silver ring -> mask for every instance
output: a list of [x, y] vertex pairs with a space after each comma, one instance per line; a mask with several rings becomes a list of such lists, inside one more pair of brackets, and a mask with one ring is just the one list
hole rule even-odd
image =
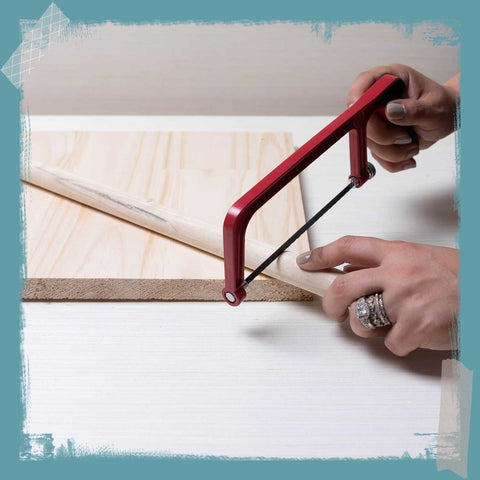
[[355, 302], [355, 314], [357, 318], [364, 327], [368, 329], [372, 329], [392, 325], [392, 323], [389, 319], [384, 306], [383, 297], [383, 293], [378, 292], [376, 293], [361, 297]]

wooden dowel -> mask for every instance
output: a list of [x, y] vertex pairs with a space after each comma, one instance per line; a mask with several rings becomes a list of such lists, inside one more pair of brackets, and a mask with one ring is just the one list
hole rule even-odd
[[[22, 179], [26, 182], [96, 209], [212, 254], [223, 258], [223, 242], [222, 229], [180, 214], [173, 210], [152, 201], [141, 200], [103, 185], [94, 183], [61, 169], [44, 164], [33, 164], [26, 172], [22, 172]], [[322, 296], [335, 278], [342, 274], [338, 269], [324, 272], [305, 272], [296, 265], [296, 254], [290, 251], [286, 251], [263, 272], [274, 278]], [[275, 248], [254, 240], [246, 239], [245, 263], [248, 268], [255, 269]]]

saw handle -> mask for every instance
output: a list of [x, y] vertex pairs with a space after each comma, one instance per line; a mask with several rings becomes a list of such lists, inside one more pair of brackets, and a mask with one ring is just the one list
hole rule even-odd
[[368, 119], [375, 112], [385, 115], [385, 106], [390, 100], [402, 98], [406, 87], [400, 78], [388, 74], [383, 76], [372, 85], [355, 103], [297, 150], [234, 203], [228, 211], [224, 221], [223, 230], [225, 281], [225, 287], [222, 291], [224, 299], [232, 306], [238, 306], [246, 296], [244, 285], [245, 247], [245, 235], [248, 224], [254, 213], [323, 153], [349, 132], [350, 164], [350, 179], [354, 181], [356, 187], [362, 186], [370, 177], [367, 159], [367, 146], [366, 131]]

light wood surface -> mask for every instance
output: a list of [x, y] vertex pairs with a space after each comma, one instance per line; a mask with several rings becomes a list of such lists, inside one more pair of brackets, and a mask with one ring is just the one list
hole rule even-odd
[[[142, 201], [135, 197], [93, 182], [88, 182], [76, 175], [69, 174], [63, 170], [54, 167], [31, 165], [24, 179], [30, 184], [93, 208], [100, 212], [104, 212], [182, 243], [221, 258], [223, 257], [223, 241], [222, 228], [181, 214], [172, 209], [150, 201]], [[264, 270], [267, 275], [315, 294], [323, 296], [332, 282], [341, 272], [333, 269], [323, 272], [307, 272], [298, 268], [296, 261], [297, 254], [291, 251], [286, 251]], [[174, 298], [175, 291], [181, 289], [183, 299], [198, 299], [197, 288], [209, 293], [215, 298], [219, 295], [211, 289], [214, 285], [218, 291], [218, 283], [207, 280], [184, 279], [178, 280], [168, 278], [152, 283], [125, 279], [111, 282], [110, 292], [114, 289], [115, 293], [110, 293], [110, 297], [119, 297], [120, 291], [125, 292], [130, 288], [140, 291], [141, 298], [152, 295], [151, 288], [162, 284], [161, 290], [166, 298]], [[253, 269], [272, 253], [272, 246], [250, 238], [246, 241], [245, 254], [245, 265]], [[268, 282], [264, 282], [263, 300], [278, 299], [283, 286], [274, 285], [268, 291]], [[94, 291], [108, 289], [108, 282], [91, 281], [89, 283]], [[61, 290], [61, 283], [65, 280], [61, 279], [50, 285], [52, 291]], [[285, 286], [287, 296], [289, 287]], [[181, 285], [185, 280], [187, 284]]]
[[[25, 174], [28, 179], [50, 190], [54, 182], [64, 195], [66, 189], [91, 200], [88, 204], [118, 215], [143, 226], [195, 245], [195, 239], [204, 238], [197, 246], [221, 257], [221, 226], [228, 207], [243, 193], [292, 152], [291, 135], [280, 133], [216, 133], [102, 132], [33, 132], [31, 140], [31, 172]], [[220, 300], [223, 283], [223, 262], [217, 258], [66, 199], [40, 188], [29, 186], [25, 193], [27, 252], [27, 281], [24, 295], [26, 299], [177, 300]], [[253, 269], [279, 244], [305, 222], [300, 186], [297, 178], [255, 215], [247, 232], [247, 239], [265, 244], [246, 253]], [[313, 282], [295, 266], [295, 254], [308, 249], [308, 241], [305, 235], [290, 247], [292, 251], [273, 266], [270, 273], [283, 272], [274, 276], [293, 280], [285, 284], [263, 277], [250, 286], [249, 300], [311, 300], [311, 295], [289, 284], [308, 285]], [[318, 293], [322, 293], [333, 277], [321, 278]], [[186, 228], [178, 218], [191, 218]], [[160, 220], [168, 215], [170, 224]]]

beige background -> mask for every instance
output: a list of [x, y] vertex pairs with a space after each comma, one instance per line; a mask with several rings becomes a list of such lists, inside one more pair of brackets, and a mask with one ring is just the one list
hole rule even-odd
[[50, 47], [25, 82], [24, 88], [30, 114], [80, 114], [243, 115], [336, 115], [344, 109], [347, 90], [358, 73], [375, 65], [397, 62], [409, 64], [442, 83], [457, 71], [458, 46], [434, 45], [432, 37], [446, 30], [440, 24], [417, 24], [409, 34], [403, 27], [375, 23], [334, 26], [332, 40], [326, 41], [325, 25], [283, 23], [256, 25], [233, 24], [200, 25], [194, 24], [168, 25], [114, 25], [109, 23], [85, 29]]

